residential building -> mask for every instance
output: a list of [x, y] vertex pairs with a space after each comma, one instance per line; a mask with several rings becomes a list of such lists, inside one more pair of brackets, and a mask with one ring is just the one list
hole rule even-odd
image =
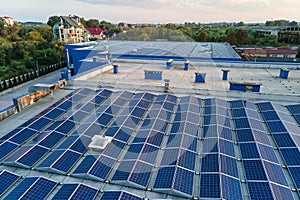
[[14, 22], [13, 18], [6, 16], [2, 17], [1, 17], [4, 22], [5, 26], [13, 26]]
[[90, 38], [88, 39], [93, 40], [101, 40], [106, 39], [106, 37], [103, 33], [103, 30], [100, 28], [87, 28], [88, 31], [90, 35]]
[[54, 24], [53, 29], [54, 37], [55, 39], [69, 43], [77, 43], [84, 42], [88, 41], [89, 35], [88, 37], [88, 32], [80, 22], [80, 18], [78, 16], [70, 15], [68, 16], [60, 16], [58, 21]]

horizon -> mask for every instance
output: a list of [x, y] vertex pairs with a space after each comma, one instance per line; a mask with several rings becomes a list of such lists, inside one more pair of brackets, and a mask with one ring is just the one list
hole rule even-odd
[[295, 0], [257, 0], [253, 1], [249, 0], [231, 0], [227, 1], [223, 0], [156, 0], [141, 1], [131, 0], [124, 1], [118, 0], [66, 0], [62, 2], [57, 0], [48, 1], [42, 0], [38, 1], [34, 0], [23, 1], [11, 0], [1, 6], [0, 10], [1, 16], [8, 16], [19, 22], [40, 22], [47, 23], [49, 17], [54, 16], [68, 15], [70, 14], [79, 16], [88, 19], [95, 19], [102, 20], [114, 23], [125, 22], [131, 24], [140, 24], [145, 23], [149, 24], [168, 23], [174, 23], [181, 24], [185, 22], [206, 23], [220, 23], [224, 22], [229, 23], [237, 22], [252, 23], [263, 23], [267, 21], [282, 20], [294, 21], [299, 22], [297, 8], [300, 7], [300, 2]]

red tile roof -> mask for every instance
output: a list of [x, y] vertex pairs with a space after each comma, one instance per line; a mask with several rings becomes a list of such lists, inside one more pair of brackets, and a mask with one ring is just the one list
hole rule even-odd
[[287, 49], [279, 49], [277, 50], [268, 50], [268, 53], [271, 54], [298, 54], [297, 50]]
[[257, 54], [266, 55], [267, 54], [267, 50], [265, 49], [245, 49], [244, 52], [246, 54]]
[[99, 35], [103, 32], [101, 28], [87, 28], [87, 29], [90, 33], [92, 35]]

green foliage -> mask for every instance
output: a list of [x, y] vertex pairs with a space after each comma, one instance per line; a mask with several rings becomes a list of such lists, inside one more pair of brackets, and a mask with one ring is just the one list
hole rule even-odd
[[53, 16], [49, 17], [47, 24], [48, 26], [53, 27], [55, 23], [59, 20], [59, 16]]
[[54, 42], [52, 30], [50, 26], [30, 27], [23, 27], [15, 23], [13, 26], [5, 26], [0, 22], [0, 79], [2, 80], [16, 76], [31, 71], [36, 68], [37, 64], [41, 67], [47, 65], [51, 65], [57, 63], [61, 61], [64, 55], [64, 43], [60, 42]]
[[100, 26], [100, 24], [98, 20], [96, 19], [90, 19], [86, 21], [85, 26], [85, 27], [90, 28], [99, 28]]

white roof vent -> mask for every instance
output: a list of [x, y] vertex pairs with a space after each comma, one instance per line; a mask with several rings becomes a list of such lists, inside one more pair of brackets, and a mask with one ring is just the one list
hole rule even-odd
[[112, 138], [113, 137], [110, 137], [97, 135], [93, 137], [91, 142], [88, 147], [89, 147], [90, 150], [97, 151], [103, 151], [110, 142], [111, 142]]

